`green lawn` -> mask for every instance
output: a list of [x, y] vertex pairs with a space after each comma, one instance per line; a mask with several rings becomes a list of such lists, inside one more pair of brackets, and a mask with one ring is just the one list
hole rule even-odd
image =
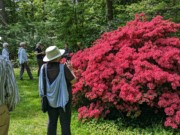
[[[29, 80], [29, 79], [26, 72], [24, 74], [24, 80], [22, 81], [19, 80], [19, 69], [15, 69], [15, 72], [17, 80], [20, 96], [20, 102], [17, 106], [15, 110], [16, 111], [11, 112], [11, 121], [10, 126], [9, 135], [46, 135], [47, 120], [47, 114], [42, 113], [40, 109], [40, 99], [38, 93], [38, 80], [37, 75], [35, 69], [33, 72], [34, 80]], [[120, 121], [117, 125], [116, 123], [112, 121], [107, 121], [101, 120], [97, 122], [93, 120], [84, 124], [78, 121], [77, 116], [77, 110], [73, 109], [72, 118], [71, 128], [72, 130], [72, 135], [175, 135], [179, 134], [178, 132], [174, 133], [171, 129], [165, 129], [161, 124], [157, 124], [152, 126], [148, 126], [147, 128], [133, 128], [133, 126], [127, 126], [129, 127], [124, 126]], [[60, 130], [60, 125], [58, 125], [58, 135], [61, 135]]]

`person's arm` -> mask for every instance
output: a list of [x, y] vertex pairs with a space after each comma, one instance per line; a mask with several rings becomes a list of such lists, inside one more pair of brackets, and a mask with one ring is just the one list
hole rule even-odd
[[39, 52], [38, 54], [38, 51], [33, 52], [35, 53], [33, 54], [38, 55], [44, 54], [44, 52]]
[[6, 49], [3, 49], [2, 51], [2, 55], [5, 59], [9, 60], [9, 54]]
[[68, 60], [65, 65], [66, 75], [71, 84], [77, 83], [76, 82], [77, 80], [75, 74], [74, 74], [72, 66], [70, 62]]
[[18, 53], [19, 63], [22, 64], [23, 62], [22, 51], [21, 53], [22, 50], [20, 48]]
[[42, 51], [38, 53], [38, 51], [39, 50], [35, 49], [34, 53], [36, 56], [39, 55], [44, 55], [45, 54], [44, 51]]
[[23, 63], [28, 61], [27, 54], [25, 49], [22, 50]]
[[35, 51], [34, 54], [36, 55], [40, 55], [42, 53], [38, 53], [38, 51]]
[[12, 111], [15, 107], [17, 103], [18, 103], [20, 99], [18, 91], [18, 89], [15, 77], [14, 72], [12, 65], [10, 61], [7, 61], [6, 68], [6, 73], [5, 88], [7, 93], [6, 94], [6, 102], [10, 111]]

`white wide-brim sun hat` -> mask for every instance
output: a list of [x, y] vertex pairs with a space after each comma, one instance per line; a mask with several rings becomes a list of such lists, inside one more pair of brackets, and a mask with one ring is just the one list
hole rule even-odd
[[62, 56], [65, 52], [65, 50], [63, 49], [59, 49], [55, 46], [51, 46], [47, 48], [45, 52], [46, 52], [46, 54], [44, 58], [43, 59], [44, 62], [48, 62], [53, 60], [57, 58]]

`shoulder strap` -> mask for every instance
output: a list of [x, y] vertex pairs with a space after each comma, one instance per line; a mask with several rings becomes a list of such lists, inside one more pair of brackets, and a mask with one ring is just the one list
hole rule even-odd
[[46, 88], [46, 76], [45, 71], [46, 65], [44, 65], [43, 70], [43, 80], [44, 92], [45, 97], [47, 93]]
[[64, 64], [59, 64], [60, 66], [60, 72], [63, 72], [64, 70]]

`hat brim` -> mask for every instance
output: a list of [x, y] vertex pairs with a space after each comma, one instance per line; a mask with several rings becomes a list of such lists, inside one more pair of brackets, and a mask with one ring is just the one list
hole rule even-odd
[[45, 57], [43, 59], [44, 62], [48, 62], [53, 60], [57, 58], [62, 56], [65, 52], [65, 50], [63, 49], [59, 49], [59, 54], [51, 58], [48, 58], [46, 54]]

